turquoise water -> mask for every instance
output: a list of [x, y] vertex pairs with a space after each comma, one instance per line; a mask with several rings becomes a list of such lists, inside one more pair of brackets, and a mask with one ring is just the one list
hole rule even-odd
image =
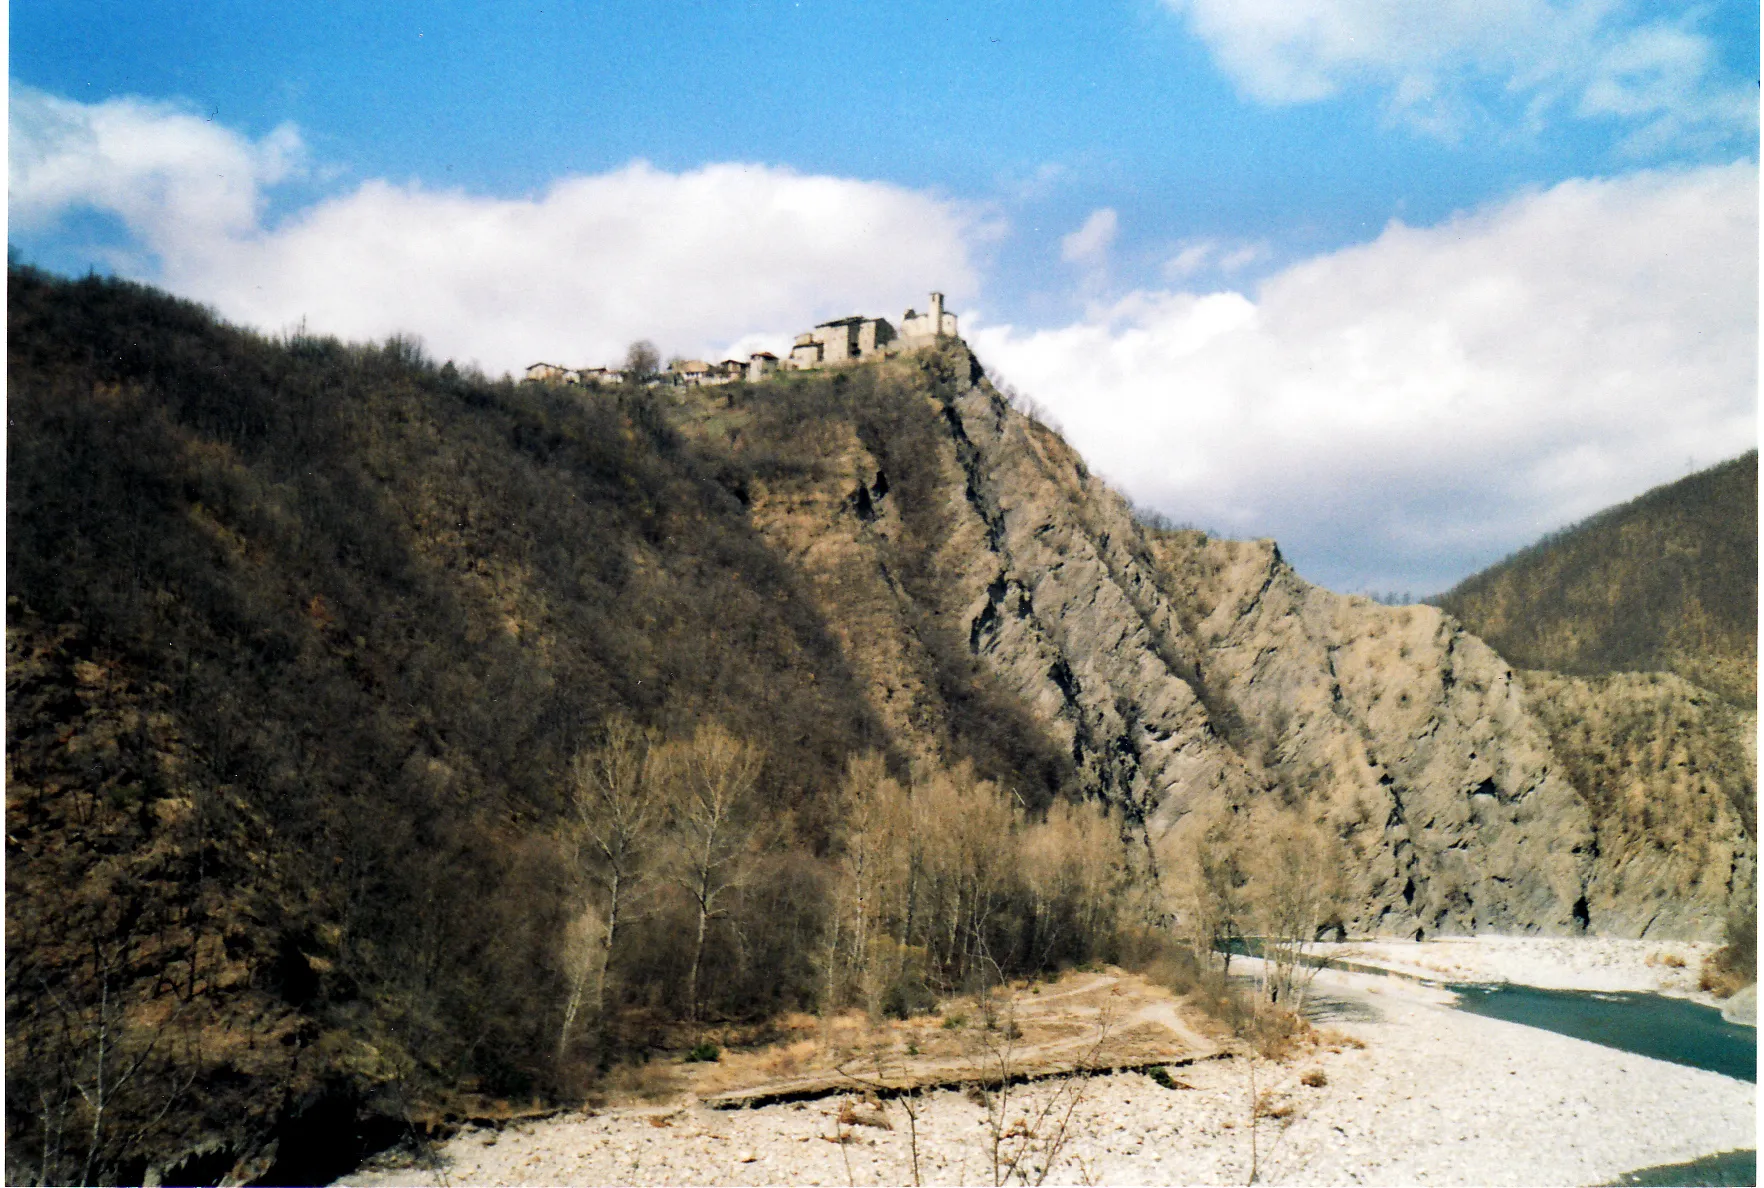
[[[1599, 993], [1545, 990], [1521, 986], [1453, 987], [1462, 1010], [1549, 1030], [1637, 1054], [1707, 1070], [1755, 1083], [1757, 1078], [1756, 1029], [1726, 1022], [1717, 1009], [1688, 1001], [1641, 993]], [[1627, 1173], [1612, 1183], [1627, 1186], [1721, 1186], [1758, 1184], [1756, 1150], [1728, 1151], [1686, 1163], [1650, 1167]]]
[[1496, 987], [1453, 987], [1461, 1008], [1474, 1014], [1536, 1027], [1675, 1064], [1685, 1064], [1756, 1084], [1759, 1077], [1759, 1043], [1755, 1029], [1728, 1023], [1714, 1007], [1652, 994], [1590, 994], [1584, 990], [1543, 990], [1515, 985]]
[[1547, 990], [1521, 986], [1453, 987], [1462, 1009], [1473, 1013], [1537, 1027], [1657, 1059], [1674, 1062], [1757, 1083], [1756, 1030], [1725, 1021], [1718, 1010], [1689, 1001], [1641, 993], [1599, 993]]

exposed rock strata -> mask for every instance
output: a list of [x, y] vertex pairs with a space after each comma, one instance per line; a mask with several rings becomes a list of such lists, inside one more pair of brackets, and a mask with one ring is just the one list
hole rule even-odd
[[[948, 694], [936, 678], [935, 637], [957, 640], [1070, 755], [1076, 781], [1158, 837], [1201, 809], [1276, 799], [1328, 824], [1350, 850], [1355, 910], [1342, 922], [1349, 931], [1404, 935], [1497, 930], [1708, 935], [1720, 916], [1719, 891], [1756, 860], [1705, 788], [1676, 826], [1697, 840], [1670, 862], [1641, 857], [1633, 840], [1613, 852], [1607, 833], [1634, 829], [1596, 811], [1551, 738], [1552, 726], [1505, 660], [1443, 612], [1428, 606], [1390, 607], [1316, 588], [1298, 577], [1271, 542], [1222, 542], [1197, 532], [1149, 530], [1054, 432], [1012, 408], [957, 347], [915, 413], [936, 429], [911, 484], [853, 430], [835, 444], [817, 478], [778, 484], [754, 500], [755, 521], [807, 574], [825, 615], [842, 635], [876, 710], [907, 753], [930, 757]], [[1679, 888], [1697, 887], [1694, 898], [1669, 912], [1658, 905]], [[905, 583], [899, 575], [911, 568], [936, 580]], [[1738, 776], [1710, 773], [1707, 789]]]
[[1738, 711], [1718, 696], [1670, 673], [1620, 674], [1588, 678], [1530, 671], [1522, 675], [1528, 709], [1549, 731], [1554, 752], [1585, 803], [1595, 832], [1598, 857], [1587, 896], [1600, 930], [1619, 935], [1717, 937], [1729, 903], [1756, 894], [1755, 714]]

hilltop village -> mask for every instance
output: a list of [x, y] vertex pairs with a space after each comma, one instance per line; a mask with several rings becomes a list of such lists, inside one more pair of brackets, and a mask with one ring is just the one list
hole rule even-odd
[[[958, 337], [957, 316], [944, 310], [943, 293], [931, 292], [929, 309], [923, 313], [908, 308], [897, 327], [884, 318], [852, 316], [826, 321], [796, 336], [788, 354], [782, 359], [769, 352], [753, 352], [746, 361], [732, 358], [713, 363], [697, 360], [679, 360], [646, 382], [658, 386], [711, 386], [742, 381], [757, 382], [780, 370], [808, 370], [868, 361], [916, 349], [936, 342], [939, 336]], [[612, 367], [569, 368], [540, 361], [525, 368], [524, 381], [586, 386], [615, 385], [626, 381], [626, 372]]]

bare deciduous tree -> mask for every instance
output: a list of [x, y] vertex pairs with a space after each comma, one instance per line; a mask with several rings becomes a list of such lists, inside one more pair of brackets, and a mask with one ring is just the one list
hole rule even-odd
[[1316, 968], [1305, 960], [1308, 947], [1316, 940], [1319, 930], [1337, 906], [1343, 855], [1332, 833], [1293, 810], [1276, 814], [1257, 832], [1247, 864], [1251, 871], [1251, 917], [1261, 941], [1262, 969], [1261, 983], [1264, 997], [1297, 1012]]
[[1189, 823], [1182, 832], [1169, 834], [1161, 844], [1162, 865], [1167, 874], [1164, 884], [1170, 913], [1178, 932], [1187, 942], [1199, 964], [1206, 969], [1220, 954], [1229, 970], [1229, 942], [1242, 935], [1248, 914], [1247, 878], [1241, 858], [1241, 838], [1235, 833], [1233, 817], [1219, 813]]
[[687, 983], [689, 1018], [696, 1023], [700, 1016], [699, 981], [710, 923], [726, 914], [728, 899], [740, 884], [743, 862], [759, 830], [755, 799], [762, 758], [758, 749], [716, 725], [701, 726], [689, 741], [668, 746], [661, 756], [672, 824], [670, 878], [689, 898], [695, 912], [695, 936]]
[[609, 722], [601, 748], [576, 756], [570, 770], [574, 839], [584, 874], [596, 894], [571, 922], [565, 943], [566, 967], [570, 971], [571, 991], [559, 1035], [558, 1057], [563, 1058], [573, 1024], [591, 992], [593, 1017], [598, 1023], [604, 1016], [608, 974], [621, 931], [627, 927], [648, 881], [663, 808], [651, 762], [652, 739], [622, 716]]
[[627, 350], [624, 362], [625, 377], [631, 382], [642, 383], [657, 374], [660, 368], [661, 359], [660, 352], [653, 343], [647, 340], [639, 340], [631, 343]]

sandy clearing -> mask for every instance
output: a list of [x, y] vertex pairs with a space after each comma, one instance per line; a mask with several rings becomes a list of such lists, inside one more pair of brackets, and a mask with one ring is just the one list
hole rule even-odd
[[[1259, 1181], [1272, 1184], [1592, 1184], [1626, 1171], [1756, 1144], [1756, 1091], [1751, 1084], [1452, 1009], [1447, 992], [1397, 979], [1324, 970], [1313, 985], [1326, 1025], [1364, 1041], [1365, 1049], [1322, 1050], [1285, 1067], [1256, 1063], [1257, 1088], [1280, 1117], [1264, 1117], [1255, 1127]], [[349, 1184], [896, 1184], [913, 1182], [906, 1119], [899, 1102], [882, 1107], [895, 1129], [854, 1126], [855, 1144], [832, 1144], [839, 1098], [722, 1112], [697, 1106], [567, 1117], [495, 1131], [467, 1131], [437, 1148], [443, 1167], [363, 1170]], [[1049, 1183], [1242, 1184], [1250, 1172], [1250, 1063], [1238, 1058], [1207, 1061], [1177, 1071], [1192, 1090], [1168, 1091], [1140, 1072], [1090, 1078]], [[918, 1152], [926, 1184], [991, 1184], [990, 1129], [982, 1109], [956, 1092], [940, 1091], [922, 1099]], [[1019, 1088], [1007, 1125], [1074, 1081]], [[1327, 1084], [1309, 1088], [1300, 1077], [1321, 1069]]]

